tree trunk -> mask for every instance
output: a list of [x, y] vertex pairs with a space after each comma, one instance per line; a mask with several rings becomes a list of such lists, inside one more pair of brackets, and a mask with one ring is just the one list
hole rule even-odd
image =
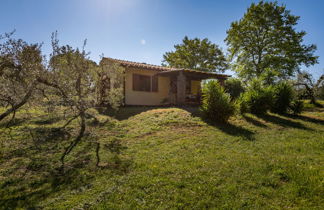
[[314, 105], [317, 105], [316, 99], [314, 95], [313, 94], [309, 96], [311, 97], [310, 102], [310, 103]]
[[98, 167], [100, 162], [100, 157], [99, 152], [100, 148], [100, 144], [101, 143], [97, 142], [96, 149], [96, 167]]
[[35, 87], [35, 83], [33, 83], [29, 89], [28, 91], [23, 98], [19, 103], [15, 104], [10, 108], [5, 111], [4, 113], [0, 114], [0, 121], [4, 119], [4, 118], [8, 116], [12, 113], [14, 112], [28, 102], [29, 97], [30, 98]]
[[80, 141], [84, 135], [86, 127], [85, 118], [85, 113], [82, 111], [79, 116], [80, 116], [81, 122], [81, 128], [80, 128], [78, 136], [75, 139], [65, 150], [61, 157], [61, 166], [63, 172], [64, 170], [64, 163], [65, 158], [73, 149]]
[[316, 105], [317, 105], [317, 104], [314, 91], [313, 88], [309, 87], [309, 85], [305, 83], [297, 83], [294, 85], [303, 85], [306, 89], [307, 94], [310, 99], [310, 103]]

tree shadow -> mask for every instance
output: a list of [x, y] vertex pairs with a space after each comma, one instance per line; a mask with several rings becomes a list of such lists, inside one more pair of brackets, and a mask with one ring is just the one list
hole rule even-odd
[[[49, 189], [44, 189], [34, 190], [31, 192], [26, 193], [22, 192], [24, 191], [23, 187], [15, 189], [8, 192], [2, 192], [0, 195], [0, 204], [1, 208], [6, 209], [18, 209], [22, 207], [24, 208], [31, 209], [35, 209], [36, 206], [37, 208], [37, 203], [47, 197], [52, 191], [47, 190]], [[8, 193], [12, 194], [15, 193], [19, 193], [19, 195], [17, 196], [13, 196], [6, 194]]]
[[80, 173], [77, 168], [71, 168], [63, 174], [61, 174], [55, 170], [50, 171], [46, 174], [42, 174], [38, 179], [28, 180], [24, 177], [14, 178], [10, 179], [2, 184], [0, 192], [0, 204], [1, 208], [8, 209], [15, 209], [20, 208], [35, 209], [39, 208], [39, 202], [47, 198], [52, 194], [61, 191], [62, 189], [66, 189], [77, 190], [89, 186], [94, 177], [84, 173]]
[[118, 110], [117, 111], [111, 108], [103, 107], [98, 107], [97, 110], [100, 114], [115, 118], [116, 119], [120, 121], [123, 120], [125, 120], [140, 113], [145, 112], [150, 110], [162, 108], [163, 107], [151, 106], [124, 106], [126, 107], [122, 107]]
[[19, 126], [23, 124], [23, 123], [27, 121], [27, 119], [23, 118], [14, 118], [14, 119], [10, 121], [4, 120], [4, 121], [0, 123], [0, 128], [6, 128], [15, 126]]
[[317, 124], [324, 125], [324, 120], [318, 119], [317, 118], [313, 118], [305, 116], [299, 115], [285, 114], [284, 116], [294, 119], [302, 120], [305, 121]]
[[284, 118], [269, 114], [261, 114], [263, 115], [258, 115], [256, 116], [268, 122], [279, 125], [286, 128], [290, 127], [291, 128], [295, 128], [307, 130], [314, 130], [312, 129], [307, 127], [302, 124], [303, 123], [292, 121], [293, 120], [284, 119]]
[[238, 136], [246, 140], [252, 141], [256, 140], [255, 139], [254, 135], [255, 133], [241, 126], [237, 126], [233, 124], [229, 123], [213, 122], [207, 119], [203, 115], [198, 106], [187, 106], [186, 107], [182, 107], [182, 109], [187, 111], [191, 113], [192, 116], [201, 118], [204, 122], [216, 128], [229, 135], [234, 136]]
[[266, 128], [264, 127], [268, 127], [266, 125], [257, 120], [252, 118], [253, 117], [250, 117], [245, 114], [243, 115], [242, 115], [245, 120], [250, 123], [256, 126]]
[[36, 128], [31, 128], [25, 129], [27, 133], [28, 132], [29, 132], [35, 142], [39, 143], [48, 142], [55, 142], [65, 140], [69, 138], [70, 138], [70, 133], [64, 129], [60, 128], [38, 127], [34, 127]]
[[66, 165], [64, 172], [60, 171], [60, 167], [49, 167], [48, 171], [43, 168], [33, 168], [31, 172], [30, 169], [28, 173], [38, 174], [37, 179], [34, 175], [29, 178], [29, 176], [13, 176], [8, 178], [0, 184], [0, 208], [7, 209], [42, 209], [39, 203], [54, 194], [65, 191], [83, 192], [88, 189], [91, 189], [96, 175], [96, 171], [108, 170], [110, 175], [124, 175], [131, 171], [130, 169], [132, 162], [131, 160], [121, 160], [121, 162], [117, 164], [112, 164], [106, 167], [102, 167], [88, 166], [92, 163], [87, 162], [86, 164], [84, 160], [75, 160]]
[[34, 121], [33, 123], [37, 125], [46, 125], [55, 123], [61, 120], [61, 118], [59, 117], [54, 117], [50, 118], [41, 118]]
[[195, 117], [203, 118], [203, 116], [202, 112], [201, 112], [199, 107], [197, 106], [185, 106], [180, 108], [182, 109], [190, 113], [191, 113], [192, 116]]
[[245, 140], [252, 141], [256, 140], [255, 139], [254, 135], [255, 133], [243, 127], [234, 125], [229, 123], [224, 124], [222, 123], [213, 123], [209, 125], [211, 125], [215, 127], [225, 133], [232, 136], [238, 136], [244, 139]]

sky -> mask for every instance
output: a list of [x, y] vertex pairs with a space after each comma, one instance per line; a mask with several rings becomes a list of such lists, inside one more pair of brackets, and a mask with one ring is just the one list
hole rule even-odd
[[[191, 38], [206, 38], [218, 45], [226, 52], [226, 45], [224, 41], [231, 22], [238, 20], [242, 17], [252, 2], [259, 2], [254, 0], [145, 0], [0, 0], [0, 34], [16, 30], [14, 37], [22, 39], [30, 43], [43, 43], [43, 51], [48, 55], [51, 51], [50, 40], [52, 32], [57, 31], [60, 44], [68, 44], [74, 47], [82, 47], [84, 40], [88, 39], [86, 48], [90, 53], [90, 58], [99, 63], [101, 55], [114, 58], [160, 65], [165, 52], [173, 50], [175, 44], [181, 43], [184, 36]], [[306, 68], [310, 72], [317, 78], [324, 73], [324, 0], [287, 0], [278, 2], [286, 5], [293, 15], [301, 16], [296, 31], [305, 30], [307, 34], [304, 39], [304, 44], [316, 44], [318, 48], [315, 54], [319, 56], [319, 64]]]

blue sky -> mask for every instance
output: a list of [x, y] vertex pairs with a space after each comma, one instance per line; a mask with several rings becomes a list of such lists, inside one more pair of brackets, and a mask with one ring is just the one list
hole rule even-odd
[[[181, 42], [184, 36], [206, 38], [206, 37], [226, 50], [226, 46], [224, 42], [226, 31], [229, 27], [231, 22], [240, 19], [253, 0], [217, 0], [213, 1], [203, 0], [84, 0], [0, 0], [0, 33], [8, 32], [16, 29], [15, 37], [24, 39], [29, 42], [42, 42], [44, 52], [49, 53], [51, 49], [50, 44], [51, 33], [57, 29], [61, 44], [69, 44], [75, 47], [81, 47], [84, 39], [88, 40], [87, 49], [91, 52], [90, 57], [98, 62], [101, 54], [110, 57], [154, 64], [161, 64], [163, 54], [167, 51], [173, 50], [174, 45]], [[319, 64], [307, 69], [317, 77], [324, 72], [324, 0], [288, 0], [278, 2], [285, 4], [292, 14], [302, 16], [296, 30], [304, 30], [308, 33], [305, 38], [305, 44], [315, 43], [318, 48], [316, 55], [320, 56]]]

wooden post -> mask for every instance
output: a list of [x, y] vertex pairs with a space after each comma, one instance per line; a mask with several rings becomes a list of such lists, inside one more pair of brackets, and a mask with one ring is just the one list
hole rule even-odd
[[219, 84], [224, 87], [225, 85], [225, 79], [218, 79]]
[[180, 105], [184, 104], [185, 102], [186, 85], [186, 76], [182, 73], [184, 72], [180, 71], [177, 77], [177, 104]]

